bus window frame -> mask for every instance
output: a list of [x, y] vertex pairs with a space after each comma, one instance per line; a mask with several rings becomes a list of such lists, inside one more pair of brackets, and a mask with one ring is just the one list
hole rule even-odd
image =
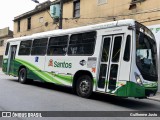
[[5, 51], [5, 56], [8, 56], [10, 44], [10, 42], [7, 42], [7, 43]]
[[[70, 35], [68, 34], [64, 35], [58, 36], [52, 36], [48, 38], [48, 41], [46, 55], [49, 56], [63, 56], [67, 55], [69, 43], [70, 39]], [[66, 50], [65, 54], [56, 54], [50, 55], [48, 54], [49, 46], [51, 38], [63, 37], [66, 36], [67, 36], [67, 39]]]
[[[43, 38], [38, 38], [32, 39], [32, 45], [30, 55], [33, 56], [45, 56], [47, 53], [48, 46], [48, 42], [49, 38], [47, 37], [41, 37]], [[45, 54], [42, 55], [32, 54], [33, 46], [34, 41], [36, 40], [40, 40], [41, 39], [47, 39], [46, 45]], [[44, 46], [43, 45], [43, 47], [44, 47]]]
[[[25, 40], [20, 42], [18, 52], [18, 56], [27, 56], [31, 55], [31, 53], [33, 41], [32, 39], [28, 40]], [[30, 51], [29, 54], [25, 55], [23, 55], [19, 54], [20, 49], [21, 45], [21, 42], [25, 42], [26, 41], [31, 41]]]
[[[97, 31], [86, 31], [82, 32], [76, 33], [70, 35], [69, 38], [67, 50], [67, 55], [70, 56], [92, 56], [95, 52], [96, 43], [97, 39]], [[94, 46], [92, 54], [68, 54], [70, 44], [69, 44], [71, 40], [72, 35], [76, 35], [81, 34], [92, 33], [90, 32], [95, 32], [95, 37]]]

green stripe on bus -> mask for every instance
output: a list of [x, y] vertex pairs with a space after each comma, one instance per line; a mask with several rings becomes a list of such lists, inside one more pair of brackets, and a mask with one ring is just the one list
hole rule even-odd
[[44, 80], [48, 82], [54, 82], [58, 84], [63, 84], [63, 83], [54, 79], [53, 78], [51, 75], [45, 72], [40, 72], [41, 70], [37, 67], [32, 64], [30, 64], [30, 63], [23, 60], [17, 59], [16, 60], [16, 61], [24, 65], [25, 66], [35, 74]]
[[72, 79], [73, 79], [72, 76], [69, 76], [57, 74], [56, 77], [60, 78], [60, 79], [64, 80], [69, 83], [71, 83]]

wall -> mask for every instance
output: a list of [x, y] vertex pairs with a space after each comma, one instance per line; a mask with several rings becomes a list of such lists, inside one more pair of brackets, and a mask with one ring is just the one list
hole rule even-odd
[[0, 40], [4, 40], [4, 45], [2, 46], [0, 46], [0, 56], [2, 56], [4, 54], [6, 42], [7, 38], [8, 39], [13, 37], [7, 36], [3, 38], [0, 38]]
[[[19, 21], [15, 21], [14, 24], [14, 37], [18, 37], [23, 36], [30, 35], [34, 33], [36, 33], [52, 30], [56, 29], [59, 27], [55, 24], [53, 24], [53, 19], [52, 19], [47, 11], [43, 11], [41, 12], [40, 12], [34, 15], [30, 16], [31, 18], [31, 29], [29, 30], [27, 30], [27, 18], [24, 18], [20, 20], [20, 32], [17, 32], [18, 22]], [[41, 22], [38, 20], [41, 18], [43, 17], [43, 21]]]
[[0, 29], [0, 41], [3, 40], [4, 40], [4, 45], [2, 46], [0, 46], [0, 68], [2, 64], [3, 55], [5, 50], [5, 44], [7, 39], [12, 38], [13, 34], [12, 31], [9, 30], [9, 27], [5, 27], [7, 28]]
[[9, 30], [9, 27], [5, 27], [7, 28], [0, 29], [0, 41], [3, 40], [4, 40], [4, 45], [2, 46], [0, 46], [0, 55], [1, 57], [4, 53], [4, 46], [7, 39], [12, 38], [12, 31]]
[[0, 38], [8, 35], [9, 33], [9, 27], [5, 27], [7, 28], [0, 29]]
[[107, 0], [107, 3], [105, 4], [98, 5], [97, 2], [97, 0], [80, 0], [80, 18], [78, 19], [69, 19], [73, 17], [73, 1], [69, 2], [64, 4], [64, 10], [63, 12], [64, 18], [68, 18], [68, 21], [67, 19], [63, 21], [63, 28], [69, 28], [74, 27], [91, 24], [99, 23], [103, 22], [116, 20], [123, 19], [135, 19], [140, 22], [146, 25], [151, 25], [158, 24], [160, 21], [160, 20], [155, 20], [158, 19], [160, 16], [160, 9], [158, 9], [160, 5], [160, 1], [158, 0], [147, 0], [143, 2], [136, 3], [136, 8], [129, 10], [131, 2], [131, 0]]
[[[65, 2], [63, 6], [63, 29], [71, 28], [81, 26], [99, 23], [116, 20], [125, 19], [135, 19], [140, 22], [147, 26], [156, 24], [160, 23], [159, 17], [160, 18], [160, 11], [159, 7], [160, 5], [160, 1], [158, 0], [144, 0], [146, 1], [136, 3], [136, 7], [129, 10], [131, 3], [132, 0], [105, 0], [108, 1], [104, 4], [102, 4], [98, 5], [97, 0], [80, 0], [80, 18], [73, 18], [73, 0], [68, 0], [68, 2]], [[58, 29], [58, 25], [54, 24], [53, 23], [53, 19], [52, 19], [47, 11], [42, 11], [38, 13], [35, 13], [37, 14], [31, 16], [31, 21], [32, 27], [31, 25], [31, 30], [27, 30], [27, 18], [21, 19], [21, 31], [17, 33], [17, 21], [14, 22], [14, 37], [16, 37], [28, 35], [35, 33], [51, 30]], [[44, 22], [40, 24], [39, 20], [40, 16], [44, 18]], [[44, 26], [47, 21], [49, 24], [48, 26]]]

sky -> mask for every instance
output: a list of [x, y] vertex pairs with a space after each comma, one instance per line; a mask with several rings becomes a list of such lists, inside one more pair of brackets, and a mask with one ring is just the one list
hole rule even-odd
[[[8, 28], [13, 31], [13, 23], [14, 17], [15, 17], [28, 11], [32, 10], [36, 7], [37, 3], [36, 3], [31, 0], [1, 0], [0, 3], [0, 29], [2, 29], [6, 27], [10, 27]], [[46, 1], [48, 0], [37, 0], [41, 3]]]

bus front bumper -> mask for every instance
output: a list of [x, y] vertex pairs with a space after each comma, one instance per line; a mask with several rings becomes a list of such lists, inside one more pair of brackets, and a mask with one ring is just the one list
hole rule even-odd
[[147, 87], [143, 85], [140, 85], [136, 83], [130, 81], [126, 81], [128, 82], [123, 86], [122, 86], [118, 89], [116, 90], [115, 95], [121, 97], [129, 97], [142, 98], [146, 98], [150, 96], [154, 96], [156, 93], [158, 89], [158, 84], [157, 86]]

